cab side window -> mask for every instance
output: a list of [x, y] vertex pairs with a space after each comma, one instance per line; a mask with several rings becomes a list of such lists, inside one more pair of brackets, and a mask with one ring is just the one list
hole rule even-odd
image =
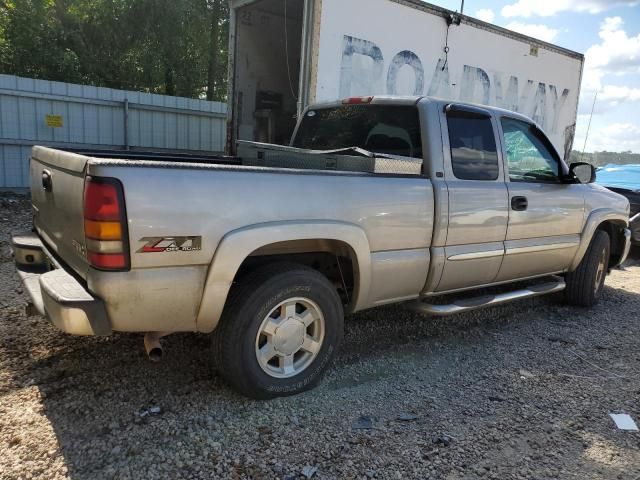
[[559, 182], [559, 164], [556, 158], [546, 146], [544, 142], [538, 135], [534, 127], [528, 123], [508, 118], [502, 118], [501, 122], [504, 135], [505, 148], [510, 180], [511, 182], [554, 183]]
[[492, 181], [497, 179], [499, 175], [499, 168], [495, 136], [491, 120], [489, 117], [458, 111], [447, 113], [447, 119], [453, 172], [456, 178], [463, 180], [477, 180]]

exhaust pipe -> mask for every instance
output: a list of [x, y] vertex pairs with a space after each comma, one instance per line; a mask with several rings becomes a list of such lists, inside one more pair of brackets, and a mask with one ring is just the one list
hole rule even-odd
[[153, 362], [159, 362], [163, 355], [163, 348], [160, 342], [160, 339], [169, 334], [158, 332], [147, 332], [144, 337], [144, 347], [149, 359]]

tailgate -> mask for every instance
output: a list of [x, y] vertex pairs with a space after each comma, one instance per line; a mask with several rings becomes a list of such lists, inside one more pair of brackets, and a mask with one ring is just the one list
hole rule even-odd
[[34, 211], [34, 225], [45, 244], [76, 272], [84, 278], [88, 267], [84, 235], [83, 203], [85, 174], [88, 157], [58, 150], [35, 146], [32, 151], [30, 166], [31, 192]]

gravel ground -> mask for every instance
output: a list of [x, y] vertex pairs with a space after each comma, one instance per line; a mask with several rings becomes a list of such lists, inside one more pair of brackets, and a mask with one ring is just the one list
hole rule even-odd
[[108, 339], [78, 338], [59, 333], [43, 317], [25, 317], [22, 309], [26, 299], [10, 258], [8, 232], [29, 227], [29, 212], [27, 198], [0, 193], [0, 478], [172, 478], [295, 478], [571, 479], [640, 479], [640, 433], [618, 431], [608, 415], [612, 412], [627, 413], [640, 421], [640, 261], [632, 259], [608, 278], [604, 302], [590, 311], [560, 305], [556, 298], [540, 298], [447, 319], [430, 319], [389, 307], [349, 317], [342, 352], [322, 384], [315, 390], [296, 397], [265, 402], [250, 401], [235, 394], [216, 376], [207, 359], [208, 337], [201, 335], [175, 335], [165, 340], [167, 359], [156, 365], [145, 359], [140, 335], [116, 335]]

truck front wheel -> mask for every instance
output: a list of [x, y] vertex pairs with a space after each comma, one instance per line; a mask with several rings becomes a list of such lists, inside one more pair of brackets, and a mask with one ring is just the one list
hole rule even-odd
[[263, 399], [297, 394], [313, 387], [320, 379], [338, 350], [343, 334], [343, 310], [340, 298], [336, 290], [326, 277], [314, 270], [298, 264], [277, 263], [265, 266], [245, 276], [232, 290], [219, 326], [214, 336], [214, 346], [222, 374], [229, 383], [242, 394], [257, 399]]
[[583, 258], [578, 267], [575, 271], [567, 273], [565, 277], [567, 286], [565, 292], [565, 298], [567, 302], [572, 305], [587, 307], [591, 307], [599, 301], [604, 285], [608, 269], [610, 250], [610, 239], [608, 233], [601, 230], [596, 231], [588, 248]]

